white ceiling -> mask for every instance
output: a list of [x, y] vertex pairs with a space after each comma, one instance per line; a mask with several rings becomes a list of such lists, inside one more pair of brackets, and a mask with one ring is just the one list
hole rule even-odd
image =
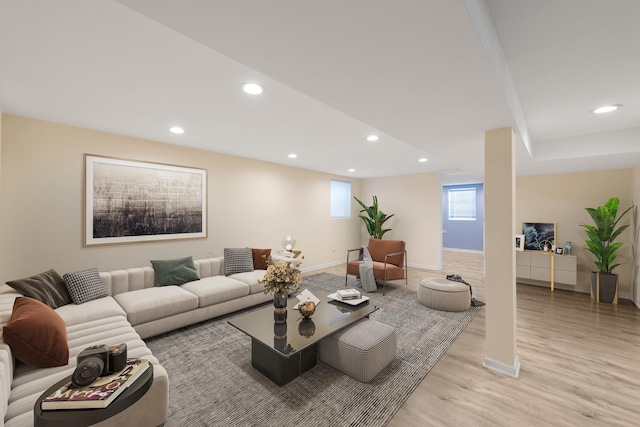
[[[13, 114], [242, 156], [340, 175], [363, 178], [438, 171], [483, 175], [483, 131], [512, 125], [518, 135], [517, 168], [518, 175], [626, 168], [640, 163], [640, 0], [395, 0], [254, 1], [242, 0], [0, 0], [0, 100], [4, 112]], [[266, 86], [263, 96], [253, 97], [241, 93], [240, 84], [249, 80]], [[595, 116], [590, 110], [609, 103], [625, 105], [618, 112]], [[167, 132], [173, 124], [186, 128], [181, 136]], [[364, 140], [369, 133], [379, 133], [381, 140], [371, 144]], [[429, 157], [428, 163], [417, 163], [419, 157]]]

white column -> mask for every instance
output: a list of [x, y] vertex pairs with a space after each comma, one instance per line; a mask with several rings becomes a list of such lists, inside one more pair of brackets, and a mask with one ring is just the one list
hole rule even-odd
[[515, 233], [515, 150], [514, 135], [511, 128], [504, 128], [485, 132], [484, 196], [485, 202], [485, 272], [486, 294], [486, 338], [487, 354], [482, 366], [512, 377], [518, 378], [520, 366], [517, 353], [517, 332], [514, 237]]

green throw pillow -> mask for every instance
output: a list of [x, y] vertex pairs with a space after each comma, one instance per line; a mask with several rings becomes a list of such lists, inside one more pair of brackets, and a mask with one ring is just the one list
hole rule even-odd
[[200, 279], [191, 256], [188, 257], [168, 260], [150, 260], [155, 272], [156, 284], [158, 286], [177, 285]]

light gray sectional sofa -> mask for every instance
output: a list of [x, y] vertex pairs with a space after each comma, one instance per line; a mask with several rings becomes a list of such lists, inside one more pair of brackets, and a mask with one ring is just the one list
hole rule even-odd
[[[154, 366], [154, 381], [152, 387], [138, 403], [99, 425], [154, 426], [160, 425], [166, 421], [168, 404], [168, 374], [147, 347], [142, 339], [269, 301], [272, 297], [264, 293], [264, 287], [257, 282], [264, 277], [265, 270], [255, 270], [225, 276], [224, 257], [218, 257], [193, 261], [200, 279], [177, 286], [167, 286], [157, 287], [154, 268], [145, 267], [99, 273], [108, 291], [108, 296], [80, 304], [67, 304], [55, 309], [66, 325], [69, 348], [68, 365], [50, 368], [36, 368], [16, 362], [8, 345], [0, 340], [0, 426], [33, 426], [33, 406], [40, 394], [53, 384], [72, 373], [75, 368], [77, 354], [86, 347], [99, 344], [112, 345], [125, 342], [128, 348], [128, 356], [148, 358]], [[3, 284], [0, 288], [0, 326], [7, 324], [11, 315], [14, 300], [22, 295]]]
[[114, 300], [126, 313], [127, 319], [142, 338], [146, 338], [262, 303], [271, 300], [272, 296], [264, 293], [264, 286], [257, 281], [265, 276], [265, 269], [232, 274], [225, 277], [224, 257], [219, 257], [193, 261], [201, 280], [189, 282], [179, 286], [155, 287], [154, 269], [150, 267], [134, 268], [100, 274]]

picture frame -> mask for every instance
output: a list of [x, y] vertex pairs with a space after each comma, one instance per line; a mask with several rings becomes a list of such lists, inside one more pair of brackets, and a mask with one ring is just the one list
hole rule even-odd
[[552, 222], [522, 222], [522, 233], [525, 237], [525, 245], [524, 250], [539, 251], [543, 251], [545, 243], [547, 244], [549, 251], [556, 240], [556, 223]]
[[203, 169], [85, 154], [84, 159], [84, 206], [83, 247], [120, 244], [165, 241], [185, 239], [198, 239], [207, 237], [207, 170]]
[[556, 247], [555, 252], [555, 253], [559, 255], [563, 255], [564, 252], [563, 247]]
[[519, 234], [515, 235], [515, 249], [519, 251], [524, 251], [525, 241], [525, 236], [522, 234]]

